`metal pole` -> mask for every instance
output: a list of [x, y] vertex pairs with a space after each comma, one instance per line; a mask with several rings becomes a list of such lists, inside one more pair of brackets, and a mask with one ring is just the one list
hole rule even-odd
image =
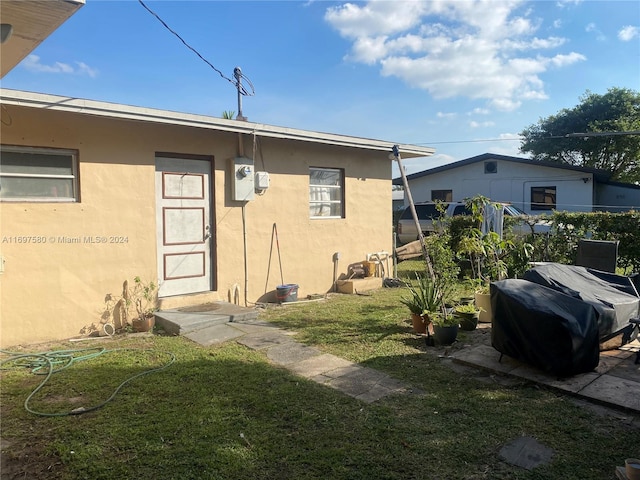
[[406, 195], [409, 203], [409, 207], [418, 233], [418, 238], [420, 242], [423, 255], [430, 278], [435, 284], [436, 279], [432, 264], [425, 245], [424, 238], [411, 193], [402, 163], [398, 145], [394, 145], [392, 151], [395, 158], [398, 163]]
[[241, 83], [242, 73], [240, 67], [234, 67], [234, 78], [236, 79], [237, 97], [238, 109], [238, 113], [236, 119], [239, 120], [246, 120], [242, 113], [242, 94], [241, 92], [242, 88]]

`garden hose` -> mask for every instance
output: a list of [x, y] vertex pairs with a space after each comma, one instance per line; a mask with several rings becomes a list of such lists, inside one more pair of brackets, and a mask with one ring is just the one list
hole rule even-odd
[[25, 353], [0, 350], [2, 354], [10, 355], [10, 357], [0, 361], [0, 367], [7, 363], [15, 363], [19, 367], [31, 368], [33, 373], [39, 375], [45, 375], [45, 379], [29, 394], [24, 403], [24, 408], [30, 413], [41, 416], [54, 417], [77, 415], [97, 410], [105, 405], [113, 399], [124, 385], [137, 378], [147, 374], [160, 371], [171, 365], [175, 360], [175, 355], [170, 352], [165, 352], [170, 358], [168, 362], [161, 366], [144, 371], [130, 377], [117, 386], [109, 398], [97, 405], [88, 408], [80, 407], [67, 412], [53, 413], [40, 412], [30, 408], [29, 403], [34, 396], [40, 391], [49, 380], [53, 374], [61, 371], [71, 366], [75, 363], [95, 358], [106, 353], [121, 351], [127, 351], [146, 352], [151, 350], [129, 349], [114, 349], [108, 350], [101, 347], [94, 348], [52, 351], [39, 353]]

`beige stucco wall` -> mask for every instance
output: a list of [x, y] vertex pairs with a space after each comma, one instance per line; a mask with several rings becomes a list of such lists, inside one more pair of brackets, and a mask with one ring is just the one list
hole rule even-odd
[[[0, 343], [3, 347], [78, 336], [83, 327], [98, 323], [106, 293], [119, 293], [123, 281], [138, 276], [152, 281], [157, 278], [154, 167], [156, 152], [214, 157], [213, 193], [215, 230], [214, 265], [217, 288], [208, 298], [227, 300], [229, 289], [238, 284], [243, 305], [245, 288], [243, 248], [242, 203], [230, 200], [229, 160], [238, 154], [238, 135], [198, 129], [101, 118], [63, 112], [10, 107], [11, 124], [2, 126], [2, 144], [78, 150], [80, 197], [79, 203], [0, 203], [0, 253], [6, 262], [0, 278]], [[282, 282], [275, 244], [270, 269], [268, 263], [274, 222], [277, 226], [284, 282], [300, 284], [299, 297], [330, 290], [333, 277], [333, 253], [340, 252], [339, 274], [346, 271], [347, 264], [364, 260], [366, 253], [391, 249], [391, 165], [386, 153], [257, 137], [255, 169], [269, 171], [272, 183], [266, 193], [245, 205], [248, 261], [247, 304], [255, 302]], [[309, 166], [345, 168], [345, 219], [309, 219]], [[84, 241], [87, 236], [126, 237], [127, 243], [90, 244]], [[243, 144], [245, 156], [254, 157], [253, 136], [245, 136]], [[38, 237], [40, 243], [16, 243], [16, 237]], [[64, 243], [62, 238], [80, 239], [80, 243]]]

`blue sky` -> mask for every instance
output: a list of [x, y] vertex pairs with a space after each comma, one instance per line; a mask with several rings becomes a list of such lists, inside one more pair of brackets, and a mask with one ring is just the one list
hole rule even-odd
[[[252, 122], [431, 146], [437, 150], [433, 157], [403, 161], [408, 174], [487, 152], [519, 156], [517, 134], [540, 119], [577, 105], [587, 90], [602, 94], [614, 86], [640, 90], [640, 1], [565, 1], [473, 0], [336, 2], [330, 1], [142, 1], [229, 80], [238, 65], [255, 87], [255, 96], [243, 97], [243, 114]], [[86, 0], [86, 4], [1, 81], [2, 87], [215, 116], [238, 110], [235, 86], [199, 58], [136, 1]]]

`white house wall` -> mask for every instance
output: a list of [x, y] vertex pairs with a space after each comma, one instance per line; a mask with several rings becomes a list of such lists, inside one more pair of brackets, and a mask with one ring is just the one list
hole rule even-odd
[[497, 173], [484, 173], [484, 161], [456, 167], [408, 180], [414, 202], [432, 201], [432, 190], [452, 190], [453, 201], [459, 201], [478, 195], [483, 195], [494, 201], [511, 203], [529, 213], [540, 213], [540, 210], [531, 210], [531, 187], [547, 186], [556, 188], [557, 209], [567, 211], [591, 211], [593, 203], [593, 178], [591, 174], [582, 172], [510, 161], [492, 160], [497, 162]]

